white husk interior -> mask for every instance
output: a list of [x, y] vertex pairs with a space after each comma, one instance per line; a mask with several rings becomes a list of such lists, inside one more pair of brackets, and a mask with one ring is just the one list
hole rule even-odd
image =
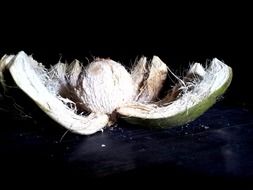
[[[182, 96], [169, 104], [169, 105], [160, 107], [155, 104], [149, 104], [135, 103], [127, 105], [117, 110], [120, 114], [131, 117], [147, 118], [151, 119], [164, 118], [170, 117], [179, 113], [183, 112], [189, 108], [197, 104], [202, 100], [221, 87], [224, 83], [224, 82], [228, 80], [229, 76], [229, 67], [217, 59], [215, 57], [212, 61], [209, 67], [206, 71], [197, 63], [191, 68], [196, 67], [195, 72], [202, 77], [201, 81], [194, 84], [194, 88], [188, 91], [189, 86], [186, 86], [183, 90]], [[189, 70], [192, 71], [192, 69]]]
[[138, 92], [135, 101], [142, 103], [148, 103], [152, 102], [157, 98], [165, 80], [166, 80], [168, 71], [167, 69], [167, 65], [164, 63], [162, 61], [159, 57], [155, 56], [154, 55], [150, 63], [147, 63], [145, 56], [141, 58], [135, 67], [132, 72], [132, 78], [137, 82], [138, 88]]
[[108, 124], [109, 118], [106, 114], [102, 113], [92, 113], [87, 116], [83, 116], [75, 114], [75, 112], [61, 101], [55, 89], [57, 89], [57, 82], [50, 78], [45, 68], [39, 63], [32, 59], [32, 57], [28, 57], [24, 52], [20, 52], [17, 56], [13, 57], [13, 56], [2, 60], [1, 66], [9, 67], [10, 72], [17, 85], [27, 94], [52, 118], [66, 128], [74, 132], [82, 134], [92, 134], [100, 130]]

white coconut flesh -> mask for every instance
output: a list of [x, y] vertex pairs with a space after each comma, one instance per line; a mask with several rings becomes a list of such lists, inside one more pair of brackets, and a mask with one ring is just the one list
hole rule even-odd
[[193, 64], [189, 70], [185, 78], [180, 79], [172, 73], [170, 74], [178, 79], [178, 83], [162, 100], [158, 100], [159, 93], [170, 70], [165, 63], [163, 63], [159, 57], [155, 56], [148, 62], [146, 57], [142, 57], [133, 68], [130, 73], [120, 64], [110, 59], [96, 59], [85, 67], [76, 60], [69, 65], [62, 63], [58, 63], [47, 70], [42, 64], [35, 61], [32, 57], [21, 52], [14, 56], [12, 55], [3, 57], [0, 62], [0, 77], [2, 81], [3, 70], [8, 68], [17, 86], [21, 89], [38, 104], [41, 109], [53, 119], [69, 130], [76, 133], [88, 135], [99, 131], [115, 122], [115, 114], [132, 123], [142, 124], [154, 126], [170, 126], [181, 125], [194, 119], [200, 115], [212, 105], [215, 101], [207, 101], [223, 94], [231, 81], [232, 75], [232, 69], [217, 59], [213, 59], [209, 67], [205, 69], [198, 63]]

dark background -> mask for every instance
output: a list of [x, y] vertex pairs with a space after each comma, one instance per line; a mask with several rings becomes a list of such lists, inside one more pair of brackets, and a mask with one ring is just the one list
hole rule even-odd
[[[0, 56], [7, 54], [15, 54], [22, 50], [47, 66], [61, 61], [71, 62], [74, 58], [86, 63], [94, 57], [109, 57], [127, 66], [131, 65], [137, 56], [144, 55], [150, 57], [157, 55], [179, 75], [190, 63], [197, 62], [204, 63], [208, 59], [216, 57], [222, 60], [233, 69], [233, 80], [228, 90], [221, 100], [209, 111], [199, 119], [188, 126], [180, 126], [172, 129], [160, 130], [154, 130], [139, 128], [120, 121], [118, 127], [90, 136], [82, 136], [68, 133], [64, 136], [65, 130], [50, 120], [21, 92], [15, 89], [11, 90], [19, 105], [23, 107], [21, 112], [14, 108], [12, 101], [1, 98], [1, 129], [0, 134], [1, 168], [2, 180], [11, 185], [13, 180], [25, 185], [33, 183], [41, 185], [46, 184], [71, 185], [88, 183], [93, 185], [109, 183], [114, 185], [118, 180], [122, 186], [132, 187], [133, 182], [137, 182], [141, 187], [146, 185], [188, 187], [222, 187], [232, 188], [236, 185], [245, 189], [251, 182], [253, 178], [252, 149], [252, 118], [253, 96], [251, 88], [252, 62], [252, 42], [249, 17], [247, 9], [239, 16], [238, 10], [242, 7], [231, 8], [207, 5], [193, 10], [185, 6], [188, 11], [170, 12], [174, 9], [167, 6], [153, 7], [140, 12], [138, 7], [125, 10], [123, 4], [117, 9], [96, 9], [100, 14], [96, 15], [79, 8], [68, 12], [59, 8], [58, 13], [51, 16], [54, 10], [48, 9], [42, 11], [38, 8], [27, 11], [20, 10], [10, 19], [6, 20], [6, 15], [2, 16], [4, 25], [1, 31]], [[106, 144], [105, 149], [101, 148], [101, 144]]]

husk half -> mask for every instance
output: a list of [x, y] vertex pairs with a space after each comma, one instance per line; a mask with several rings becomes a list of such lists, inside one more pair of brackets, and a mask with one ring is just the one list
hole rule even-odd
[[[101, 130], [106, 126], [109, 120], [109, 116], [103, 113], [92, 113], [85, 116], [76, 114], [73, 110], [66, 106], [61, 99], [57, 97], [54, 93], [50, 93], [49, 89], [45, 85], [48, 76], [45, 72], [43, 65], [35, 61], [32, 57], [28, 56], [23, 52], [19, 52], [16, 56], [4, 56], [1, 60], [0, 65], [1, 71], [0, 69], [1, 76], [2, 74], [4, 69], [9, 69], [10, 72], [14, 80], [18, 87], [22, 90], [49, 116], [54, 120], [67, 129], [75, 133], [89, 135]], [[3, 81], [3, 75], [0, 80]]]
[[[232, 69], [217, 59], [213, 59], [209, 69], [207, 69], [207, 72], [203, 77], [202, 81], [194, 87], [196, 92], [205, 78], [208, 77], [205, 82], [210, 78], [209, 84], [207, 83], [205, 88], [199, 89], [204, 96], [196, 96], [196, 99], [192, 100], [195, 101], [189, 107], [187, 102], [182, 102], [181, 107], [178, 106], [184, 97], [186, 100], [188, 96], [192, 98], [195, 96], [189, 96], [191, 92], [187, 92], [180, 97], [176, 100], [171, 102], [166, 106], [148, 105], [147, 104], [135, 103], [119, 108], [117, 111], [121, 117], [125, 120], [130, 123], [135, 124], [146, 126], [159, 127], [168, 127], [177, 126], [185, 124], [194, 120], [200, 116], [212, 106], [215, 104], [218, 98], [223, 95], [229, 86], [232, 80]], [[213, 87], [213, 83], [220, 83], [215, 89], [209, 90]], [[212, 73], [208, 71], [220, 67], [220, 71], [218, 68], [216, 72]], [[222, 81], [215, 81], [222, 79], [221, 75], [224, 75], [224, 80]], [[207, 75], [218, 75], [216, 76], [205, 76]], [[174, 109], [178, 107], [178, 110]]]

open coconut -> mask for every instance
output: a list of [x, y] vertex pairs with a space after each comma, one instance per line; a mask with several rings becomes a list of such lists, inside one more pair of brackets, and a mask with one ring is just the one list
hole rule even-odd
[[[148, 126], [167, 127], [185, 124], [197, 118], [213, 105], [218, 97], [224, 93], [230, 84], [232, 79], [232, 69], [222, 62], [215, 58], [206, 69], [198, 63], [193, 64], [184, 78], [180, 79], [172, 73], [165, 63], [162, 62], [159, 57], [155, 56], [149, 62], [146, 57], [142, 57], [136, 64], [130, 73], [121, 64], [109, 59], [96, 59], [85, 67], [77, 60], [68, 65], [60, 62], [48, 69], [23, 52], [21, 52], [16, 55], [4, 55], [0, 62], [0, 78], [3, 82], [3, 73], [4, 69], [8, 69], [17, 85], [21, 89], [47, 114], [53, 119], [64, 127], [73, 132], [86, 135], [94, 133], [101, 130], [105, 127], [111, 125], [120, 117], [131, 123]], [[160, 91], [163, 86], [168, 74], [174, 75], [178, 81], [165, 97], [160, 100], [157, 99]]]

